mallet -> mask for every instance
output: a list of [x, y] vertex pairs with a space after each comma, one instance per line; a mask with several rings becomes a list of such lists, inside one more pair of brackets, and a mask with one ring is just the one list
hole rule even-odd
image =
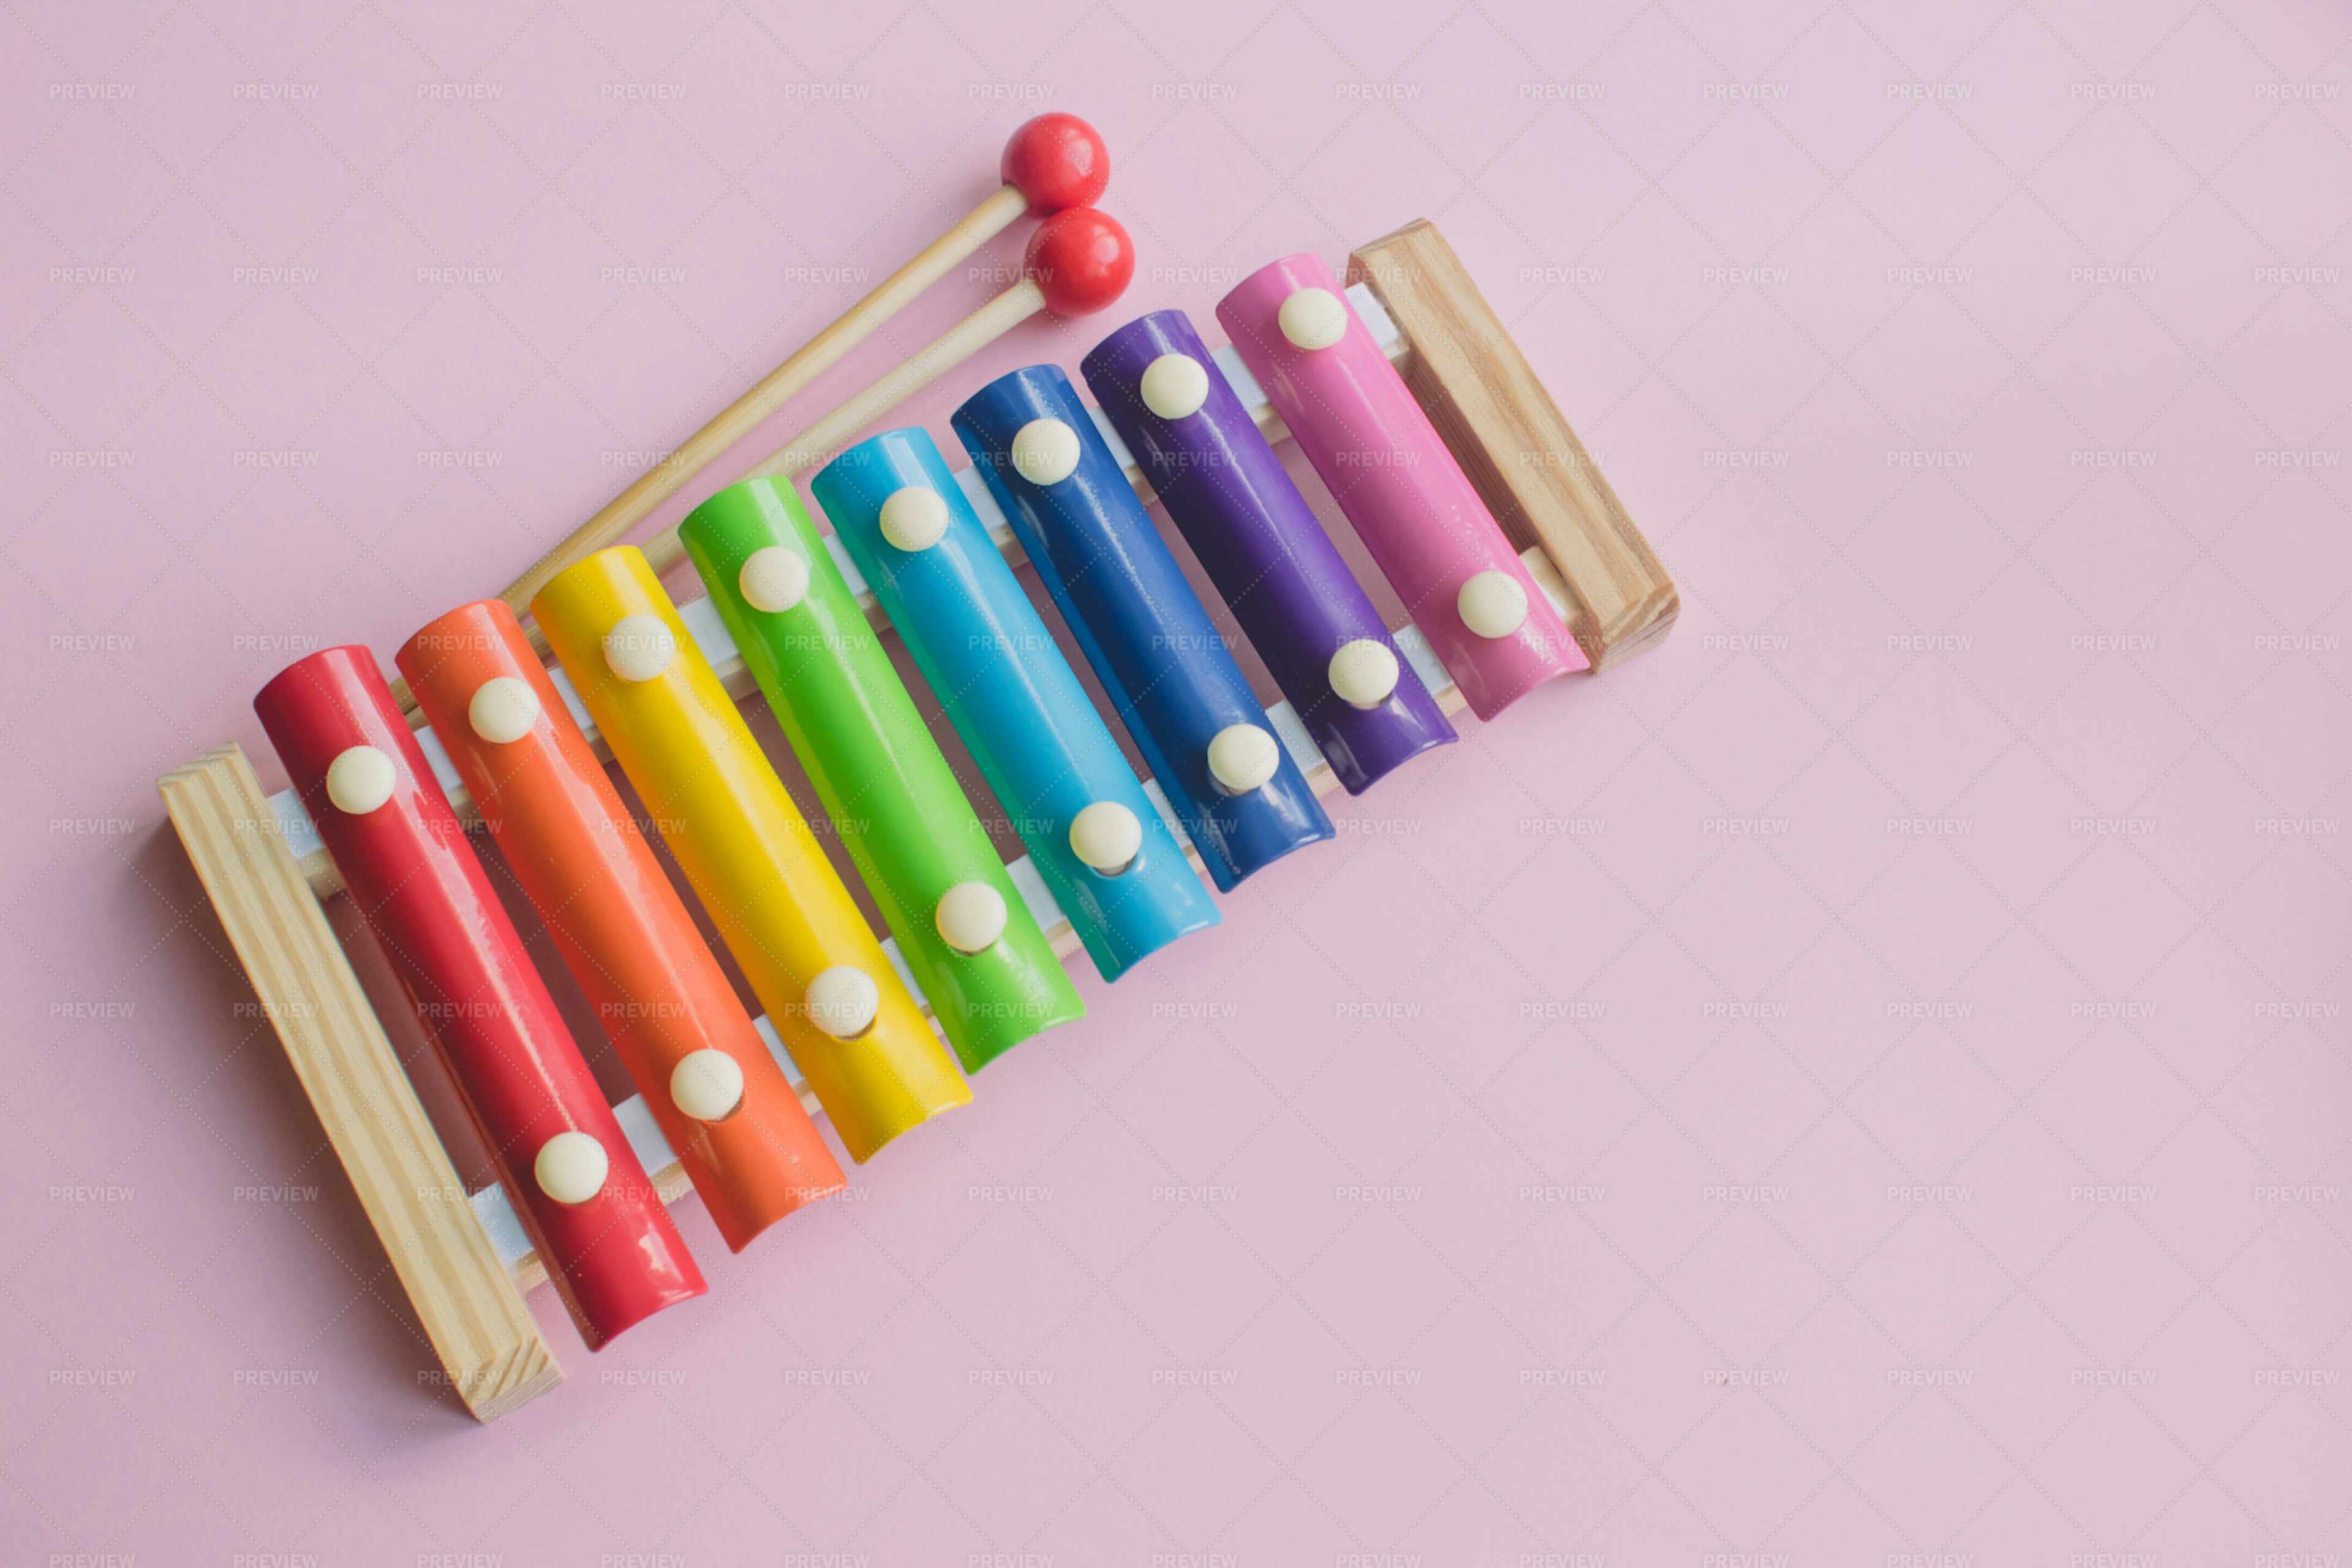
[[[1108, 153], [1098, 132], [1077, 116], [1053, 111], [1018, 126], [1001, 155], [999, 189], [588, 519], [499, 595], [519, 617], [527, 618], [530, 598], [563, 568], [618, 541], [726, 450], [838, 361], [908, 302], [1025, 213], [1046, 216], [1096, 202], [1108, 185]], [[394, 682], [394, 696], [413, 724], [420, 721], [405, 682]]]
[[[1132, 278], [1135, 259], [1131, 239], [1117, 221], [1091, 207], [1076, 207], [1054, 215], [1031, 237], [1021, 278], [992, 300], [746, 471], [740, 478], [793, 477], [827, 462], [851, 437], [940, 375], [1041, 310], [1066, 318], [1098, 311], [1118, 299]], [[685, 558], [674, 526], [644, 543], [644, 552], [658, 575]]]

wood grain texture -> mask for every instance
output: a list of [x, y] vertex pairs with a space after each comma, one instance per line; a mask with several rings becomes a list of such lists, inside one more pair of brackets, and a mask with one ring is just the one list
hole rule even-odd
[[472, 1212], [466, 1193], [321, 909], [281, 837], [261, 786], [241, 750], [232, 743], [161, 778], [158, 788], [211, 902], [453, 1385], [478, 1420], [489, 1421], [562, 1382], [562, 1372]]
[[1419, 220], [1351, 253], [1346, 281], [1365, 284], [1391, 314], [1408, 345], [1400, 367], [1411, 389], [1515, 547], [1540, 546], [1557, 566], [1570, 599], [1567, 625], [1597, 673], [1665, 637], [1679, 610], [1676, 592], [1658, 559], [1483, 295], [1433, 224]]

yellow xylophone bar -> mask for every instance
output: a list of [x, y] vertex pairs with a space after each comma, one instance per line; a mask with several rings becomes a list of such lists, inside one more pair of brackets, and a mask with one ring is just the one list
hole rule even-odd
[[853, 1158], [862, 1163], [900, 1133], [971, 1100], [971, 1092], [770, 763], [638, 550], [625, 545], [598, 552], [556, 574], [532, 601], [532, 612], [616, 760], [656, 820], [661, 834]]

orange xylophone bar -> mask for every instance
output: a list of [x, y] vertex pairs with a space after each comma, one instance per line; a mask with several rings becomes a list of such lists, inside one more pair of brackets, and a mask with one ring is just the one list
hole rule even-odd
[[845, 1185], [838, 1164], [744, 1009], [509, 609], [496, 599], [462, 606], [421, 629], [395, 659], [499, 847], [731, 1250], [739, 1251], [773, 1222]]
[[254, 705], [370, 929], [375, 933], [442, 1055], [507, 1189], [592, 1350], [661, 1309], [705, 1293], [705, 1282], [558, 1013], [367, 649], [329, 648], [290, 666], [260, 691]]

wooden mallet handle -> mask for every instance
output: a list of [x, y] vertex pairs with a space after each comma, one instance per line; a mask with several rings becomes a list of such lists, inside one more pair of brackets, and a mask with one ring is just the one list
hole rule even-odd
[[[1056, 112], [1026, 121], [1010, 138], [1001, 157], [1002, 187], [604, 506], [501, 592], [500, 596], [520, 619], [528, 620], [530, 602], [550, 579], [575, 562], [620, 540], [726, 450], [786, 403], [935, 281], [1025, 213], [1045, 216], [1095, 202], [1108, 186], [1108, 157], [1099, 134], [1076, 116]], [[394, 683], [394, 696], [412, 724], [421, 721], [404, 680]]]
[[[973, 313], [747, 470], [741, 479], [772, 475], [797, 476], [827, 461], [856, 434], [937, 377], [1041, 310], [1069, 317], [1101, 310], [1119, 297], [1133, 276], [1133, 244], [1121, 225], [1096, 209], [1081, 207], [1057, 213], [1038, 228], [1028, 247], [1023, 277]], [[657, 577], [685, 560], [675, 525], [642, 542], [643, 552]], [[525, 622], [523, 630], [542, 659], [551, 657], [546, 639], [534, 624]]]
[[529, 603], [549, 580], [573, 563], [620, 540], [723, 452], [785, 404], [927, 288], [1022, 215], [1028, 204], [1021, 190], [1008, 184], [998, 191], [643, 474], [516, 579], [500, 595], [519, 616], [527, 616]]
[[[1045, 308], [1047, 300], [1034, 280], [1025, 275], [970, 316], [745, 471], [740, 479], [774, 475], [793, 478], [822, 465], [843, 448], [847, 437], [877, 420], [918, 390], [1014, 326]], [[675, 524], [644, 542], [643, 549], [656, 574], [663, 574], [685, 557]]]
[[1075, 116], [1055, 113], [1032, 119], [1015, 131], [1000, 162], [1004, 184], [982, 203], [603, 508], [500, 595], [520, 617], [545, 583], [571, 563], [617, 541], [730, 446], [756, 426], [945, 273], [1025, 213], [1046, 216], [1073, 206], [1091, 205], [1107, 187], [1109, 163], [1099, 135]]
[[[1115, 219], [1092, 208], [1079, 206], [1052, 216], [1034, 234], [1026, 251], [1023, 277], [970, 316], [747, 470], [740, 479], [773, 476], [794, 478], [828, 461], [858, 433], [952, 367], [1041, 310], [1069, 318], [1099, 310], [1119, 298], [1133, 276], [1134, 256], [1131, 239]], [[643, 549], [657, 575], [684, 559], [675, 525], [645, 542]]]

